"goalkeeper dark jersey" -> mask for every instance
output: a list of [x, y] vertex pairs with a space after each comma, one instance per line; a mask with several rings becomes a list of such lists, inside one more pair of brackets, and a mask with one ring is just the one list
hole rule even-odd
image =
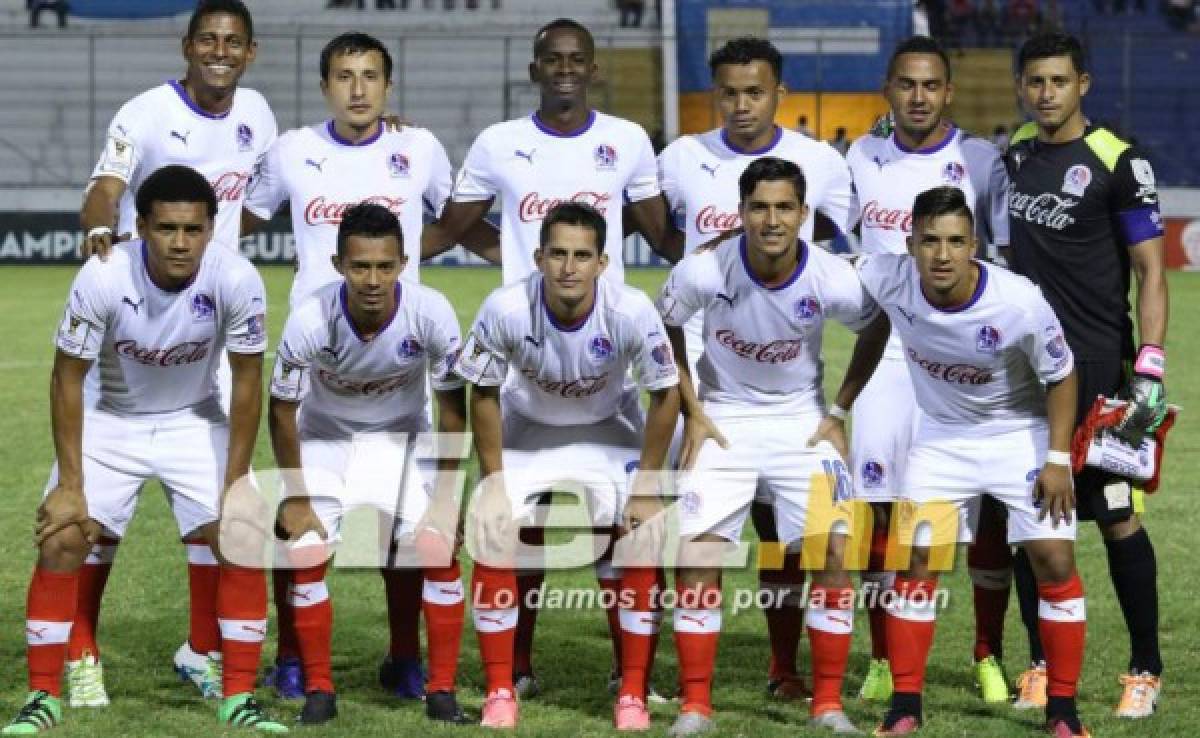
[[1143, 154], [1105, 129], [1089, 127], [1082, 138], [1061, 145], [1038, 142], [1036, 124], [1028, 123], [1015, 133], [1005, 159], [1011, 184], [1008, 199], [1010, 226], [1011, 268], [1038, 284], [1061, 322], [1069, 345], [1079, 361], [1130, 359], [1133, 355], [1133, 328], [1128, 297], [1130, 282], [1130, 247], [1163, 234], [1153, 169]]

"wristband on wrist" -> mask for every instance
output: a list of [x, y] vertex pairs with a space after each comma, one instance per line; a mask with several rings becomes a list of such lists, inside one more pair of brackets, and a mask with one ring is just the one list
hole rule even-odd
[[1071, 454], [1066, 451], [1049, 450], [1046, 454], [1045, 463], [1061, 466], [1071, 467]]
[[839, 420], [844, 420], [847, 415], [847, 410], [836, 403], [833, 403], [828, 409], [828, 415]]
[[91, 229], [87, 232], [86, 237], [89, 239], [99, 235], [107, 235], [112, 236], [114, 232], [112, 228], [108, 226], [98, 226]]
[[1162, 380], [1165, 373], [1165, 352], [1162, 347], [1151, 344], [1145, 344], [1140, 347], [1134, 365], [1134, 373]]

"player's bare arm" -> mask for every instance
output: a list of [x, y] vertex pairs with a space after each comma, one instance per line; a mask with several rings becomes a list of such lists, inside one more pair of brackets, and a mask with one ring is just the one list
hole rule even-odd
[[1136, 244], [1130, 249], [1131, 263], [1137, 286], [1136, 308], [1139, 342], [1162, 347], [1165, 342], [1168, 320], [1168, 289], [1165, 272], [1163, 238], [1157, 237]]
[[[684, 419], [684, 430], [679, 460], [679, 469], [686, 471], [693, 467], [698, 453], [704, 442], [710, 439], [716, 441], [724, 450], [729, 448], [728, 442], [712, 420], [705, 414], [696, 394], [694, 382], [690, 374], [690, 368], [687, 361], [678, 361], [680, 409]], [[681, 327], [665, 325], [668, 338], [675, 356], [687, 357], [686, 337]]]
[[814, 231], [813, 240], [818, 242], [823, 241], [829, 241], [835, 239], [839, 234], [839, 230], [835, 223], [820, 211], [814, 209], [813, 214], [813, 219]]
[[1046, 395], [1047, 416], [1049, 428], [1049, 454], [1054, 455], [1047, 459], [1035, 483], [1035, 499], [1041, 500], [1039, 520], [1049, 515], [1056, 528], [1059, 522], [1067, 523], [1071, 521], [1075, 505], [1074, 489], [1070, 463], [1070, 450], [1075, 418], [1078, 391], [1076, 374], [1073, 368], [1071, 373], [1060, 382], [1048, 384]]
[[480, 224], [492, 206], [493, 199], [464, 202], [447, 201], [441, 215], [435, 222], [426, 224], [422, 229], [421, 246], [421, 259], [425, 260], [436, 256], [463, 242], [468, 231]]
[[465, 387], [455, 389], [434, 391], [438, 409], [438, 445], [437, 462], [438, 474], [434, 492], [423, 526], [437, 531], [450, 543], [454, 542], [460, 528], [459, 507], [459, 496], [456, 481], [464, 449], [449, 446], [458, 439], [463, 439], [467, 429], [467, 395]]
[[117, 177], [101, 176], [91, 180], [86, 189], [80, 216], [82, 229], [86, 235], [81, 247], [81, 255], [85, 260], [93, 254], [98, 254], [102, 260], [106, 260], [114, 242], [126, 238], [127, 234], [118, 239], [114, 231], [117, 221], [117, 215], [119, 202], [127, 187], [125, 182]]
[[500, 387], [472, 385], [470, 396], [471, 427], [480, 469], [481, 489], [479, 499], [472, 500], [473, 525], [476, 544], [484, 546], [497, 560], [510, 551], [513, 541], [513, 527], [510, 504], [504, 489], [502, 475], [502, 421], [500, 401]]
[[655, 517], [663, 509], [659, 486], [671, 439], [679, 414], [679, 394], [677, 386], [651, 392], [647, 413], [643, 445], [630, 499], [624, 511], [622, 525], [627, 530], [632, 530]]
[[53, 437], [59, 470], [59, 483], [46, 497], [38, 508], [35, 529], [35, 543], [39, 544], [74, 524], [84, 529], [90, 543], [94, 543], [97, 535], [88, 525], [88, 507], [83, 491], [82, 460], [83, 404], [83, 381], [93, 361], [72, 357], [58, 350], [55, 358], [51, 381], [51, 404]]
[[239, 232], [242, 237], [255, 233], [263, 227], [269, 220], [265, 219], [259, 217], [244, 207], [241, 212]]
[[268, 428], [277, 468], [282, 472], [288, 496], [280, 505], [276, 526], [278, 536], [289, 541], [295, 541], [308, 532], [314, 532], [324, 539], [327, 533], [311, 505], [302, 472], [302, 458], [297, 419], [299, 403], [272, 397], [269, 401]]
[[627, 205], [625, 211], [638, 232], [642, 234], [654, 251], [672, 264], [677, 263], [683, 256], [683, 238], [667, 239], [668, 233], [674, 229], [668, 227], [668, 211], [665, 199], [661, 196], [651, 197]]
[[832, 443], [844, 460], [851, 460], [845, 430], [845, 410], [851, 407], [874, 372], [882, 357], [891, 329], [890, 320], [881, 311], [874, 321], [858, 333], [850, 361], [835, 399], [835, 409], [824, 417], [808, 443], [811, 447], [823, 439]]

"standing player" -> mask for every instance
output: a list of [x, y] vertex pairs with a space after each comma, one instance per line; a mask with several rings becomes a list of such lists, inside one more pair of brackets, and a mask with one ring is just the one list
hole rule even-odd
[[[453, 308], [439, 293], [414, 283], [397, 281], [405, 268], [402, 229], [396, 215], [380, 204], [359, 204], [346, 209], [338, 229], [338, 248], [331, 261], [344, 280], [324, 286], [289, 315], [276, 359], [270, 405], [270, 431], [279, 469], [305, 469], [302, 486], [313, 498], [297, 495], [282, 505], [280, 525], [293, 541], [310, 531], [337, 536], [345, 510], [361, 505], [374, 506], [396, 524], [395, 538], [435, 552], [449, 549], [437, 531], [418, 527], [428, 505], [432, 469], [417, 468], [415, 444], [398, 440], [397, 433], [414, 439], [427, 432], [425, 374], [431, 374], [439, 406], [439, 433], [463, 433], [466, 420], [464, 383], [451, 372], [462, 342]], [[304, 669], [307, 697], [300, 719], [305, 724], [323, 723], [337, 715], [330, 661], [332, 614], [322, 564], [290, 571], [288, 599]], [[426, 616], [431, 669], [425, 710], [432, 719], [466, 722], [456, 703], [454, 686], [464, 609], [458, 562], [426, 565], [419, 603]], [[449, 525], [449, 546], [453, 546], [455, 524]]]
[[[553, 206], [566, 201], [591, 205], [605, 217], [607, 235], [603, 248], [610, 262], [602, 275], [618, 284], [623, 283], [622, 204], [630, 220], [664, 258], [674, 263], [681, 255], [681, 249], [664, 246], [663, 233], [667, 218], [660, 193], [652, 145], [640, 125], [593, 110], [588, 103], [588, 89], [596, 73], [594, 42], [589, 30], [571, 19], [557, 19], [543, 26], [534, 37], [530, 79], [540, 87], [540, 106], [534, 114], [485, 128], [472, 144], [457, 178], [452, 197], [438, 220], [422, 233], [422, 258], [432, 257], [464, 238], [464, 234], [487, 214], [496, 198], [502, 199], [501, 246], [504, 284], [521, 281], [536, 271], [533, 254], [539, 246], [541, 222]], [[529, 592], [539, 589], [544, 578], [540, 572], [528, 572], [519, 576], [521, 615], [516, 647], [517, 689], [526, 697], [539, 690], [532, 666], [532, 643], [537, 610], [526, 607]], [[616, 586], [617, 580], [603, 560], [600, 564], [602, 586]], [[619, 635], [616, 609], [607, 611], [614, 647]], [[540, 533], [534, 528], [528, 540], [537, 544]]]
[[922, 722], [921, 691], [937, 613], [936, 578], [930, 559], [952, 559], [956, 542], [970, 541], [982, 495], [991, 495], [1008, 508], [1008, 541], [1025, 545], [1038, 580], [1039, 626], [1048, 650], [1050, 698], [1046, 708], [1046, 728], [1057, 738], [1088, 736], [1077, 715], [1075, 696], [1083, 659], [1086, 626], [1083, 588], [1074, 564], [1075, 522], [1069, 451], [1073, 428], [1076, 385], [1072, 356], [1057, 318], [1035, 285], [1000, 268], [976, 260], [973, 214], [962, 189], [945, 185], [919, 194], [912, 206], [911, 255], [875, 254], [860, 257], [857, 267], [864, 286], [887, 313], [900, 338], [921, 412], [914, 436], [898, 507], [896, 532], [903, 546], [912, 546], [910, 567], [897, 576], [888, 597], [887, 633], [894, 688], [890, 708], [874, 735], [899, 736], [917, 732]]
[[[1078, 420], [1082, 419], [1097, 395], [1125, 397], [1133, 407], [1121, 432], [1136, 440], [1162, 423], [1167, 409], [1163, 386], [1168, 306], [1163, 260], [1162, 226], [1153, 169], [1142, 153], [1104, 128], [1089, 126], [1080, 105], [1090, 86], [1079, 41], [1060, 32], [1027, 40], [1018, 54], [1018, 90], [1033, 121], [1017, 131], [1006, 157], [1012, 182], [1009, 205], [1012, 233], [1011, 260], [1012, 268], [1038, 284], [1064, 324], [1067, 340], [1076, 356], [1079, 379]], [[1136, 513], [1134, 495], [1127, 480], [1087, 468], [1075, 479], [1080, 520], [1095, 520], [1104, 539], [1112, 581], [1129, 631], [1132, 653], [1116, 715], [1130, 719], [1152, 715], [1161, 689], [1162, 662], [1158, 642], [1158, 607], [1155, 550]], [[1036, 665], [1025, 677], [1044, 686], [1044, 672], [1035, 668], [1043, 655], [1030, 624], [1034, 609], [1030, 590], [1018, 576], [1018, 591]], [[1136, 352], [1128, 299], [1131, 266], [1137, 282], [1137, 335], [1141, 345]], [[1029, 564], [1019, 555], [1018, 574]], [[1031, 707], [1041, 695], [1032, 694]]]
[[[627, 532], [661, 511], [655, 485], [678, 414], [677, 372], [661, 321], [644, 293], [600, 277], [607, 265], [605, 216], [589, 205], [565, 202], [550, 209], [542, 223], [541, 244], [533, 256], [540, 272], [493, 292], [483, 304], [458, 362], [457, 371], [472, 384], [471, 415], [482, 480], [492, 486], [475, 506], [498, 507], [505, 517], [529, 525], [538, 499], [560, 481], [578, 480], [586, 489], [594, 526]], [[488, 686], [482, 724], [487, 727], [513, 727], [518, 717], [512, 665], [517, 621], [516, 581], [507, 556], [474, 566], [474, 614]], [[655, 567], [628, 567], [620, 575], [619, 642], [623, 672], [613, 719], [618, 730], [647, 730], [646, 677], [658, 624], [651, 600], [657, 577]], [[651, 397], [644, 424], [636, 390], [623, 383], [630, 368]], [[627, 476], [633, 472], [632, 492]]]
[[[948, 56], [934, 40], [918, 35], [899, 44], [890, 59], [883, 90], [893, 122], [889, 135], [867, 134], [854, 142], [847, 155], [856, 193], [853, 219], [858, 221], [863, 254], [904, 254], [912, 226], [911, 204], [918, 193], [943, 184], [961, 189], [976, 218], [979, 241], [992, 247], [1007, 247], [1006, 177], [1000, 151], [990, 142], [963, 132], [943, 117], [954, 93]], [[853, 473], [856, 494], [875, 508], [872, 556], [863, 578], [876, 592], [885, 591], [894, 575], [883, 568], [891, 503], [899, 497], [917, 408], [900, 341], [894, 336], [881, 362], [855, 404], [851, 446], [855, 457]], [[968, 560], [973, 586], [976, 622], [975, 677], [986, 703], [1007, 701], [1009, 687], [1000, 663], [1004, 620], [1011, 579], [1011, 550], [1005, 541], [1002, 508], [986, 497], [976, 543], [969, 548]], [[872, 644], [872, 660], [859, 694], [864, 698], [885, 702], [891, 693], [884, 609], [878, 597], [870, 597], [868, 611]]]
[[[121, 107], [109, 126], [105, 146], [88, 185], [81, 214], [82, 227], [87, 234], [83, 249], [85, 257], [95, 252], [106, 259], [116, 234], [136, 234], [134, 194], [151, 173], [169, 163], [189, 166], [207, 177], [219, 199], [213, 235], [214, 247], [237, 252], [240, 213], [248, 184], [257, 164], [276, 137], [276, 120], [261, 93], [237, 86], [241, 77], [257, 55], [251, 15], [241, 0], [201, 0], [192, 15], [181, 47], [187, 67], [183, 80], [173, 80], [138, 95]], [[206, 697], [220, 697], [219, 633], [216, 618], [217, 561], [210, 556], [205, 540], [185, 539], [191, 597], [189, 637], [175, 655], [175, 667], [183, 678], [193, 681]], [[104, 704], [104, 689], [95, 632], [104, 589], [119, 541], [105, 536], [82, 568], [79, 591], [80, 603], [69, 649], [71, 703], [78, 706]], [[229, 373], [223, 361], [219, 374], [224, 399]], [[98, 382], [90, 377], [87, 384], [89, 398]]]
[[[768, 156], [752, 162], [739, 177], [740, 215], [746, 233], [735, 243], [684, 259], [672, 272], [658, 302], [677, 354], [688, 348], [682, 327], [701, 314], [703, 349], [698, 365], [698, 401], [688, 371], [682, 379], [686, 427], [680, 467], [690, 472], [680, 482], [680, 563], [677, 584], [680, 601], [673, 614], [684, 702], [670, 735], [693, 735], [713, 730], [711, 684], [721, 623], [719, 569], [696, 548], [711, 550], [714, 543], [737, 542], [758, 487], [768, 487], [783, 545], [797, 544], [805, 535], [814, 481], [820, 479], [834, 496], [825, 509], [850, 496], [843, 431], [837, 426], [824, 426], [821, 344], [825, 320], [834, 319], [861, 333], [846, 378], [858, 391], [882, 352], [889, 328], [874, 302], [866, 296], [848, 263], [806, 243], [799, 235], [809, 210], [805, 203], [805, 178], [796, 163]], [[829, 536], [827, 565], [816, 573], [805, 618], [812, 647], [814, 687], [810, 711], [812, 724], [842, 733], [859, 733], [843, 712], [840, 690], [851, 643], [854, 593], [841, 561], [847, 530], [810, 530], [806, 534]], [[835, 434], [817, 433], [833, 427]]]
[[[711, 55], [709, 64], [713, 79], [715, 100], [723, 126], [705, 133], [678, 138], [659, 155], [660, 184], [677, 228], [669, 228], [668, 239], [684, 239], [684, 253], [690, 253], [701, 244], [741, 224], [737, 181], [748, 165], [758, 157], [768, 155], [792, 161], [802, 168], [806, 180], [805, 202], [813, 216], [801, 225], [801, 237], [810, 242], [814, 239], [814, 223], [820, 221], [821, 241], [848, 229], [852, 196], [850, 174], [843, 157], [827, 144], [774, 123], [779, 102], [787, 92], [782, 82], [783, 59], [779, 51], [766, 39], [748, 37], [731, 40]], [[806, 693], [797, 673], [795, 660], [803, 625], [802, 611], [780, 595], [786, 591], [799, 592], [804, 582], [797, 555], [792, 554], [771, 566], [764, 566], [766, 557], [760, 558], [760, 587], [773, 591], [777, 605], [765, 609], [771, 646], [768, 691], [780, 697], [795, 697]], [[764, 550], [778, 540], [769, 500], [760, 500], [753, 506], [752, 519]], [[703, 315], [698, 312], [685, 326], [688, 350], [687, 360], [693, 375], [704, 344], [702, 337]]]
[[[183, 536], [205, 539], [218, 557], [218, 509], [229, 509], [234, 484], [248, 475], [260, 415], [262, 355], [266, 347], [264, 286], [256, 271], [243, 257], [211, 243], [218, 205], [212, 187], [202, 174], [174, 164], [148, 175], [136, 194], [140, 240], [117, 245], [105, 261], [92, 257], [77, 274], [58, 335], [51, 396], [56, 462], [38, 517], [35, 536], [40, 552], [28, 595], [26, 631], [31, 692], [25, 705], [3, 735], [37, 734], [61, 721], [60, 685], [80, 584], [80, 571], [96, 528], [118, 537], [126, 531], [143, 483], [157, 478], [164, 487]], [[224, 725], [287, 733], [287, 728], [266, 718], [253, 695], [268, 611], [264, 571], [221, 561], [216, 595], [224, 669], [224, 698], [218, 715]], [[216, 397], [215, 372], [219, 355], [227, 351], [233, 375], [231, 415], [227, 418]], [[94, 363], [102, 368], [97, 404], [85, 408], [82, 380]], [[253, 532], [239, 531], [242, 543], [253, 549]]]

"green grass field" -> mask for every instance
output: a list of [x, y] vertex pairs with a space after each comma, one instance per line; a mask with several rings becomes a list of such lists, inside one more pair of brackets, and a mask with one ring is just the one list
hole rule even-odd
[[[97, 711], [68, 711], [60, 736], [217, 736], [214, 705], [202, 702], [193, 688], [177, 683], [169, 661], [186, 634], [187, 596], [184, 552], [161, 494], [152, 485], [119, 553], [102, 615], [101, 640], [112, 707]], [[7, 267], [0, 271], [0, 470], [0, 707], [0, 722], [14, 715], [26, 691], [23, 628], [25, 594], [35, 553], [31, 543], [32, 517], [53, 458], [47, 400], [53, 334], [74, 269]], [[1093, 526], [1082, 529], [1078, 553], [1089, 600], [1089, 639], [1080, 702], [1083, 717], [1096, 736], [1192, 736], [1200, 719], [1200, 639], [1193, 621], [1198, 580], [1193, 555], [1197, 474], [1191, 464], [1200, 436], [1187, 412], [1172, 436], [1163, 492], [1150, 500], [1146, 521], [1157, 547], [1166, 681], [1163, 708], [1153, 720], [1121, 723], [1111, 716], [1128, 650], [1123, 623], [1109, 583], [1102, 545]], [[469, 733], [477, 729], [431, 727], [420, 705], [390, 700], [375, 684], [376, 669], [388, 642], [381, 583], [377, 572], [339, 570], [330, 578], [336, 613], [334, 664], [342, 714], [332, 727], [304, 730], [305, 735], [362, 736]], [[544, 694], [522, 705], [521, 735], [555, 736], [601, 735], [611, 732], [611, 702], [605, 688], [611, 653], [602, 612], [557, 610], [542, 614], [535, 659]], [[1040, 715], [984, 706], [975, 696], [970, 679], [971, 605], [964, 571], [944, 578], [951, 591], [950, 607], [941, 615], [928, 673], [926, 737], [1035, 735]], [[807, 732], [805, 705], [772, 701], [764, 696], [767, 643], [761, 614], [745, 612], [726, 618], [715, 682], [715, 700], [720, 736], [790, 736]], [[1170, 398], [1190, 411], [1200, 412], [1200, 287], [1199, 274], [1172, 274]], [[466, 325], [483, 297], [499, 280], [498, 270], [425, 268], [423, 279], [448, 295]], [[482, 683], [474, 634], [465, 635], [460, 677], [462, 702], [477, 713]], [[273, 340], [281, 329], [291, 269], [273, 268], [263, 270], [274, 309], [269, 322]], [[1009, 609], [1006, 665], [1013, 676], [1021, 670], [1027, 651], [1014, 604]], [[865, 618], [859, 618], [846, 692], [855, 694], [868, 656]], [[827, 339], [829, 380], [836, 383], [848, 355], [849, 335], [837, 328]], [[675, 680], [675, 657], [669, 636], [660, 644], [656, 683], [670, 686]], [[878, 707], [847, 698], [847, 712], [861, 727], [871, 727], [882, 713]], [[589, 569], [551, 574], [549, 586], [584, 587], [594, 582]], [[653, 292], [663, 280], [663, 271], [630, 270], [628, 281]], [[675, 706], [653, 708], [656, 733], [661, 735], [674, 716]], [[273, 467], [264, 427], [256, 456], [259, 468]], [[753, 571], [727, 575], [727, 588], [753, 586]], [[300, 706], [267, 701], [272, 711], [291, 722]]]

